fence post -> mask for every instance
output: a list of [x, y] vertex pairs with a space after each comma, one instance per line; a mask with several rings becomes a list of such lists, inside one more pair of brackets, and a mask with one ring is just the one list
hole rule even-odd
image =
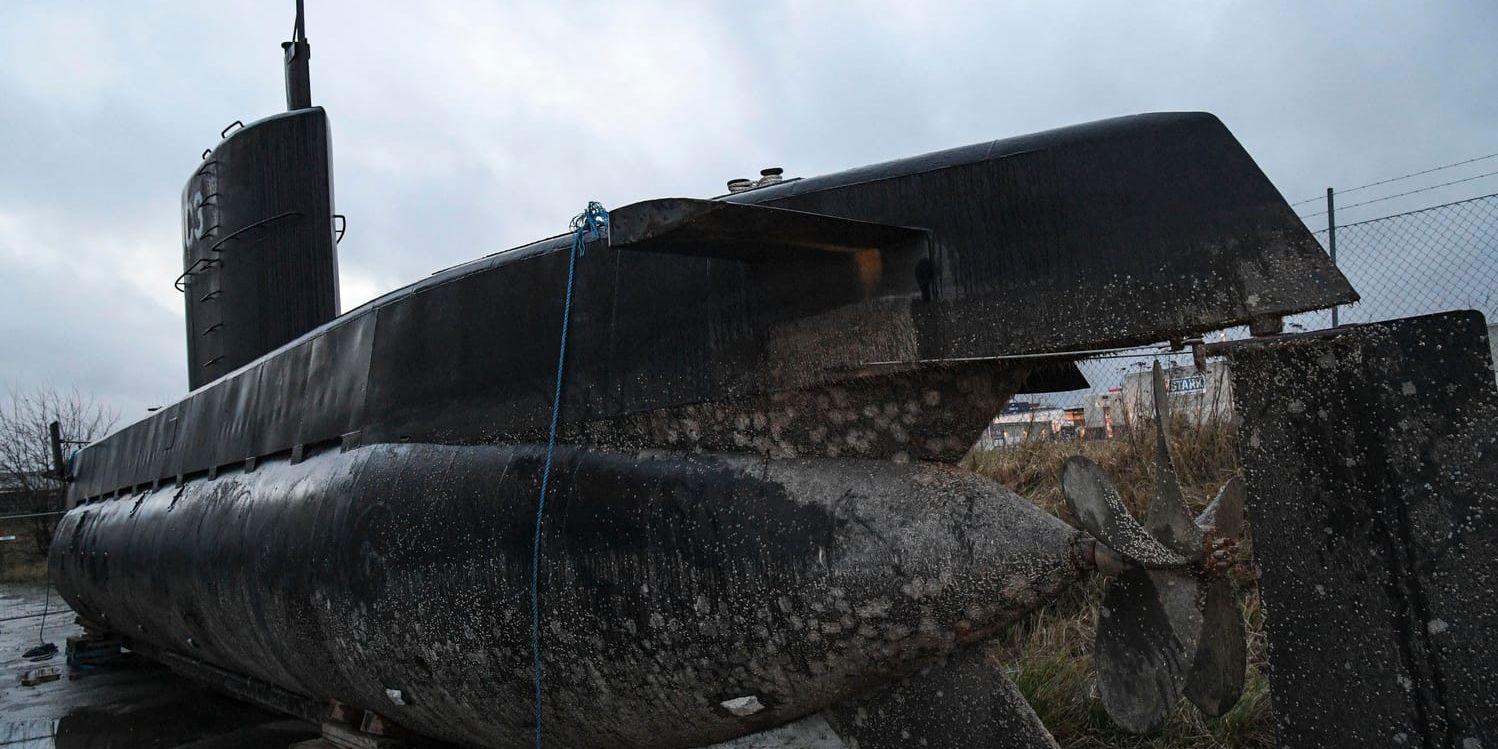
[[[1333, 265], [1337, 266], [1337, 252], [1334, 195], [1333, 187], [1327, 187], [1326, 192], [1327, 218], [1330, 259]], [[1339, 306], [1333, 306], [1331, 312], [1331, 327], [1337, 327], [1339, 323]]]

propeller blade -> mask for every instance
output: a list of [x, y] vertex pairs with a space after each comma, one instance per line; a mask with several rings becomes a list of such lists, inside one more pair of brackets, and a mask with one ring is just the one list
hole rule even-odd
[[1212, 530], [1220, 538], [1238, 538], [1243, 528], [1246, 491], [1241, 477], [1235, 476], [1220, 489], [1218, 494], [1196, 519], [1197, 526], [1205, 530]]
[[1241, 611], [1230, 581], [1224, 577], [1216, 577], [1207, 584], [1201, 614], [1201, 631], [1198, 644], [1183, 693], [1204, 713], [1215, 718], [1224, 715], [1237, 703], [1243, 693], [1246, 671], [1246, 631]]
[[1197, 590], [1194, 575], [1180, 571], [1155, 571], [1135, 567], [1110, 581], [1101, 609], [1095, 645], [1100, 696], [1108, 715], [1121, 729], [1138, 734], [1157, 731], [1183, 692], [1192, 650], [1177, 628], [1184, 624], [1188, 630], [1199, 631], [1199, 626], [1190, 626], [1194, 615], [1199, 624], [1194, 601]]
[[1079, 523], [1104, 545], [1141, 565], [1127, 568], [1110, 582], [1100, 612], [1095, 649], [1100, 693], [1105, 709], [1116, 724], [1131, 733], [1148, 733], [1159, 728], [1183, 694], [1208, 715], [1221, 716], [1242, 697], [1246, 663], [1246, 635], [1241, 613], [1230, 580], [1214, 573], [1214, 566], [1199, 567], [1206, 531], [1223, 538], [1235, 538], [1243, 528], [1244, 486], [1237, 476], [1228, 482], [1205, 511], [1193, 519], [1184, 499], [1168, 441], [1168, 393], [1162, 368], [1157, 361], [1151, 374], [1155, 407], [1157, 488], [1144, 525], [1128, 514], [1116, 490], [1097, 464], [1077, 455], [1066, 460], [1062, 474], [1062, 491]]
[[1153, 398], [1156, 426], [1156, 457], [1157, 489], [1145, 520], [1145, 527], [1165, 546], [1192, 561], [1200, 560], [1202, 552], [1202, 533], [1193, 520], [1184, 498], [1175, 469], [1166, 433], [1169, 416], [1168, 393], [1162, 368], [1157, 360], [1152, 371]]
[[1114, 551], [1141, 565], [1154, 568], [1177, 567], [1185, 564], [1186, 560], [1183, 556], [1161, 545], [1129, 513], [1111, 482], [1097, 464], [1084, 456], [1071, 456], [1064, 462], [1061, 482], [1064, 496], [1072, 513], [1085, 530]]

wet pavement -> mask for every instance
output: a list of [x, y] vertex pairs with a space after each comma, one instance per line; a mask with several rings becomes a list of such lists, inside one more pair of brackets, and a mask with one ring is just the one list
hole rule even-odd
[[[70, 672], [66, 662], [66, 639], [85, 632], [74, 620], [73, 612], [42, 584], [0, 584], [0, 749], [164, 749], [174, 747], [197, 749], [281, 749], [320, 735], [313, 725], [221, 695], [143, 657], [128, 652], [110, 665]], [[704, 749], [819, 749], [844, 746], [817, 715], [788, 726]], [[62, 678], [32, 686], [21, 685], [21, 676], [30, 670], [51, 667], [61, 670]], [[49, 661], [29, 662], [22, 653], [44, 641], [56, 645], [59, 651]], [[417, 746], [441, 746], [424, 740]]]
[[[70, 673], [65, 661], [66, 638], [84, 632], [74, 621], [73, 612], [43, 585], [0, 584], [0, 705], [0, 749], [43, 749], [53, 747], [100, 749], [190, 747], [197, 749], [277, 748], [318, 736], [312, 725], [266, 711], [213, 692], [133, 653], [106, 666]], [[28, 670], [51, 666], [63, 671], [60, 679], [32, 686], [21, 686], [21, 676]], [[59, 652], [50, 660], [31, 664], [21, 654], [43, 641], [55, 644]]]

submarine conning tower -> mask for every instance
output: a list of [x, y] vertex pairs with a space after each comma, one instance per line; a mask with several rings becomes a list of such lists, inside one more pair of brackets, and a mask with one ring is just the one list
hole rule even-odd
[[208, 151], [183, 188], [184, 271], [175, 285], [185, 296], [189, 388], [196, 390], [338, 316], [339, 311], [331, 143], [326, 112], [310, 104], [309, 48], [299, 1], [292, 42], [283, 43], [288, 111], [240, 127], [238, 122], [223, 131], [221, 143]]

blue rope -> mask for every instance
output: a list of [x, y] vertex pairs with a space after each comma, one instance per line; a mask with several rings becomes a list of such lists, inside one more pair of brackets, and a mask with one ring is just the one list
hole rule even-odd
[[573, 218], [570, 225], [573, 235], [569, 256], [551, 415], [546, 453], [535, 519], [531, 573], [531, 598], [535, 720], [535, 747], [542, 748], [543, 720], [542, 698], [543, 682], [539, 570], [542, 548], [543, 517], [554, 455], [562, 401], [565, 365], [577, 260], [584, 255], [587, 242], [607, 236], [609, 219], [607, 211], [598, 202], [590, 202], [584, 212]]

